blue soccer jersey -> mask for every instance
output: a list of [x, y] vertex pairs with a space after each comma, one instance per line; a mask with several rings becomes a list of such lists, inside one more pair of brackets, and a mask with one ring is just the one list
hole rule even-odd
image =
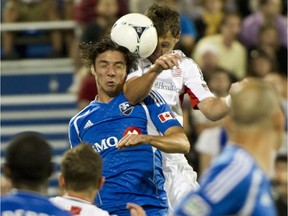
[[142, 103], [132, 107], [122, 93], [116, 97], [107, 104], [95, 101], [91, 102], [87, 107], [71, 119], [69, 126], [69, 137], [72, 148], [82, 142], [90, 143], [96, 151], [102, 156], [103, 162], [103, 175], [106, 179], [104, 186], [99, 192], [96, 198], [96, 204], [101, 208], [110, 212], [110, 214], [127, 215], [131, 215], [126, 208], [126, 202], [133, 202], [142, 206], [154, 216], [163, 215], [161, 211], [166, 213], [167, 207], [167, 200], [166, 193], [163, 188], [164, 184], [164, 176], [162, 171], [161, 152], [150, 145], [143, 144], [136, 147], [127, 148], [120, 150], [115, 147], [120, 139], [125, 135], [129, 133], [146, 134], [158, 135], [165, 132], [170, 126], [181, 126], [179, 122], [174, 118], [170, 109], [161, 96], [153, 90], [150, 94]]
[[209, 215], [213, 216], [234, 215], [269, 216], [276, 216], [276, 212], [270, 187], [270, 183], [262, 170], [260, 169], [251, 155], [243, 149], [234, 145], [228, 145], [220, 156], [214, 160], [210, 167], [204, 174], [200, 181], [200, 187], [198, 191], [189, 193], [179, 204], [175, 209], [175, 215], [180, 216], [205, 216]]
[[15, 191], [11, 193], [6, 195], [1, 196], [1, 215], [3, 216], [22, 215], [49, 216], [68, 216], [71, 214], [66, 211], [60, 209], [50, 202], [48, 198], [37, 194], [38, 193], [34, 193], [25, 191]]

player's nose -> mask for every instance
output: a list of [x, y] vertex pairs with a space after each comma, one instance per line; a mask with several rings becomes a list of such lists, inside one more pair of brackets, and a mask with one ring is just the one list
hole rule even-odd
[[107, 75], [110, 76], [114, 76], [116, 73], [115, 68], [111, 66], [108, 68]]

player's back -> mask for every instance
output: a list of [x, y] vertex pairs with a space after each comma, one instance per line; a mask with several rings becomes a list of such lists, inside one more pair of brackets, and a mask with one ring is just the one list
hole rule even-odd
[[200, 189], [194, 193], [190, 193], [177, 207], [176, 210], [177, 216], [206, 215], [220, 216], [225, 215], [251, 215], [272, 216], [276, 215], [275, 209], [270, 187], [270, 184], [263, 171], [260, 169], [251, 155], [243, 149], [229, 143], [224, 149], [221, 155], [214, 160], [208, 170], [203, 175], [200, 180]]
[[9, 194], [1, 196], [1, 215], [5, 216], [12, 215], [32, 215], [63, 216], [70, 215], [69, 213], [57, 207], [49, 201], [49, 199], [43, 196], [36, 194], [37, 193], [18, 191], [14, 191]]

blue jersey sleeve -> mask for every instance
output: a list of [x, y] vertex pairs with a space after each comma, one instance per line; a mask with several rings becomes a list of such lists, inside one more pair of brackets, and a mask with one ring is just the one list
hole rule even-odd
[[149, 95], [149, 96], [144, 99], [144, 103], [148, 109], [149, 115], [153, 123], [157, 129], [157, 130], [163, 134], [169, 128], [173, 126], [178, 126], [182, 127], [178, 120], [175, 117], [172, 111], [169, 106], [165, 101], [160, 94], [155, 91], [152, 90]]

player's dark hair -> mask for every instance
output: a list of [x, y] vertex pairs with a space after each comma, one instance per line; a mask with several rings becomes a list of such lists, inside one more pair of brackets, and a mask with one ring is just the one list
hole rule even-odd
[[49, 144], [44, 138], [42, 134], [34, 132], [24, 132], [17, 135], [11, 142], [6, 151], [6, 166], [8, 166], [11, 172], [9, 177], [16, 186], [18, 183], [33, 186], [46, 182], [51, 174], [53, 169], [52, 162], [51, 164], [52, 156], [52, 150]]
[[70, 190], [79, 191], [85, 191], [96, 187], [99, 181], [102, 176], [102, 159], [100, 155], [93, 149], [91, 145], [84, 143], [82, 143], [73, 148], [67, 151], [64, 155], [61, 166], [62, 173], [65, 181], [65, 185], [66, 189]]
[[113, 42], [110, 37], [105, 37], [99, 41], [95, 43], [89, 42], [91, 43], [83, 43], [79, 46], [82, 51], [82, 55], [81, 57], [85, 60], [86, 60], [89, 67], [93, 65], [95, 69], [95, 61], [98, 56], [103, 53], [107, 51], [117, 51], [121, 52], [124, 56], [126, 63], [127, 71], [127, 75], [130, 71], [138, 69], [137, 68], [137, 56], [129, 51], [128, 49]]
[[149, 7], [145, 13], [145, 15], [151, 19], [157, 31], [158, 37], [165, 36], [170, 30], [173, 36], [173, 37], [177, 37], [180, 33], [180, 16], [178, 12], [178, 11], [171, 7], [160, 3], [154, 3]]

